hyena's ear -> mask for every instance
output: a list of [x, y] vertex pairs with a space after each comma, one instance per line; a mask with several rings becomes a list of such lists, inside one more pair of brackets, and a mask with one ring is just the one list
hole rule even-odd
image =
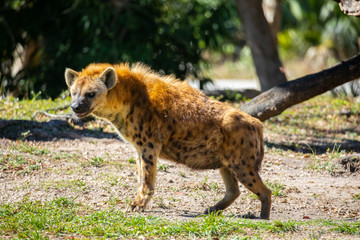
[[116, 83], [117, 79], [116, 73], [114, 68], [110, 67], [109, 67], [101, 74], [100, 79], [101, 80], [102, 80], [108, 89], [110, 89], [114, 87]]
[[79, 73], [69, 68], [66, 68], [65, 73], [65, 78], [67, 86], [70, 88], [75, 80], [76, 80], [79, 74]]

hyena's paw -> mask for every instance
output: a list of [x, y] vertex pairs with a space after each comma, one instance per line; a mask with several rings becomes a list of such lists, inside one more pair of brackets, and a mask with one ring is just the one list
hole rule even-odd
[[211, 207], [210, 207], [205, 210], [203, 214], [206, 215], [211, 214], [220, 215], [223, 209], [221, 208], [219, 208], [215, 206]]
[[143, 212], [148, 204], [151, 198], [151, 195], [146, 195], [142, 197], [137, 196], [135, 200], [130, 204], [131, 211], [139, 212]]
[[146, 206], [143, 200], [136, 200], [132, 202], [130, 206], [131, 211], [136, 212], [142, 212], [144, 211]]

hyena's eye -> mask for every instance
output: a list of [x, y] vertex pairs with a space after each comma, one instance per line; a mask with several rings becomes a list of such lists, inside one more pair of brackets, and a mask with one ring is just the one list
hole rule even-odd
[[72, 91], [71, 94], [73, 96], [77, 95], [77, 92], [76, 91]]
[[90, 92], [86, 94], [86, 97], [91, 98], [93, 98], [95, 96], [95, 92]]

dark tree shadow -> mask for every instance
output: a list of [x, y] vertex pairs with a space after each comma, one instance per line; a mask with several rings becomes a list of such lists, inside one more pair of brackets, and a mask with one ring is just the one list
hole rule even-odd
[[[335, 149], [340, 151], [344, 150], [348, 152], [360, 152], [360, 141], [347, 138], [348, 133], [352, 133], [356, 135], [360, 135], [360, 128], [355, 125], [345, 128], [341, 127], [332, 129], [326, 129], [319, 127], [309, 126], [309, 125], [300, 123], [296, 121], [290, 121], [285, 124], [289, 127], [301, 129], [305, 129], [309, 132], [317, 133], [315, 134], [305, 134], [305, 140], [294, 142], [286, 142], [283, 140], [274, 139], [270, 139], [265, 142], [266, 146], [280, 149], [285, 150], [290, 150], [295, 152], [306, 153], [322, 154], [328, 151], [328, 149], [332, 150]], [[360, 116], [359, 112], [344, 111], [339, 113], [336, 115], [345, 116], [348, 118], [353, 116], [357, 118]], [[313, 113], [307, 113], [306, 116], [308, 118], [324, 118], [323, 114]], [[274, 124], [284, 124], [278, 118], [268, 119], [268, 121]], [[291, 134], [287, 132], [282, 134], [285, 139], [294, 136]], [[341, 136], [335, 139], [334, 135]]]
[[[179, 216], [189, 218], [195, 218], [202, 217], [210, 215], [208, 214], [195, 212], [189, 211], [184, 211], [184, 213], [183, 214], [179, 214]], [[233, 218], [253, 219], [261, 219], [260, 217], [256, 217], [254, 214], [249, 212], [250, 213], [238, 215], [233, 214], [228, 216]], [[220, 215], [224, 213], [221, 211], [214, 213], [211, 214]], [[229, 215], [225, 215], [227, 216]]]
[[[61, 120], [51, 120], [47, 122], [43, 122], [27, 120], [0, 120], [0, 138], [4, 138], [14, 140], [46, 141], [57, 139], [79, 139], [84, 137], [88, 137], [101, 139], [103, 138], [120, 139], [117, 133], [109, 133], [97, 130], [82, 128], [84, 129], [76, 129], [70, 125], [67, 121]], [[323, 154], [330, 150], [336, 149], [338, 151], [344, 150], [348, 152], [360, 152], [360, 142], [356, 140], [344, 139], [334, 139], [328, 138], [312, 137], [310, 140], [299, 142], [267, 141], [265, 141], [265, 145], [269, 148], [275, 148], [287, 151], [289, 150], [302, 153]]]
[[0, 138], [4, 138], [12, 140], [19, 140], [42, 141], [48, 141], [56, 139], [76, 139], [84, 137], [100, 138], [104, 138], [119, 139], [119, 136], [115, 133], [107, 133], [99, 130], [81, 129], [76, 129], [72, 127], [69, 123], [63, 120], [51, 120], [48, 122], [42, 122], [27, 120], [0, 120]]
[[347, 152], [360, 152], [360, 142], [356, 140], [342, 139], [332, 139], [322, 138], [324, 139], [318, 138], [314, 138], [313, 140], [304, 142], [297, 143], [289, 142], [275, 142], [265, 141], [265, 145], [269, 148], [273, 148], [280, 149], [285, 151], [290, 150], [294, 152], [305, 153], [317, 154], [321, 154], [325, 153], [330, 150], [331, 151], [340, 151], [344, 150]]

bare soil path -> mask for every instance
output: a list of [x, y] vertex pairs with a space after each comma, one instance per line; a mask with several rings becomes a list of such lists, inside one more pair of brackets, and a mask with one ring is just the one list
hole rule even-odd
[[[0, 139], [0, 154], [14, 156], [29, 163], [12, 167], [0, 172], [0, 203], [10, 203], [20, 201], [25, 197], [35, 200], [50, 200], [57, 197], [75, 198], [79, 202], [100, 209], [116, 205], [115, 207], [127, 212], [129, 202], [134, 198], [136, 191], [136, 174], [134, 161], [136, 154], [132, 146], [118, 139], [83, 137], [79, 139], [60, 139], [49, 141], [14, 141], [7, 139]], [[286, 220], [319, 219], [317, 218], [352, 220], [360, 218], [360, 176], [358, 172], [352, 173], [336, 167], [332, 172], [315, 170], [310, 167], [315, 162], [312, 155], [278, 154], [273, 149], [267, 148], [261, 174], [264, 180], [275, 189], [271, 214], [271, 219]], [[153, 200], [144, 215], [159, 216], [171, 219], [183, 219], [192, 218], [203, 212], [205, 208], [214, 204], [223, 197], [224, 187], [220, 175], [217, 170], [204, 171], [197, 171], [166, 161], [160, 160], [158, 164], [158, 175], [156, 191]], [[259, 216], [260, 203], [255, 197], [241, 185], [241, 196], [224, 213], [228, 215], [242, 216], [247, 213]], [[26, 150], [27, 146], [34, 150]]]

